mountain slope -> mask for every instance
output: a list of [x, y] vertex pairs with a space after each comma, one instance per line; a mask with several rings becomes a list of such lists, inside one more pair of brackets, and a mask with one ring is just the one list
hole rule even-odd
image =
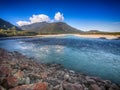
[[4, 20], [0, 18], [0, 29], [5, 29], [5, 30], [13, 28], [13, 27], [17, 29], [15, 30], [19, 30], [21, 29], [7, 21]]
[[29, 25], [22, 26], [21, 28], [25, 30], [25, 29], [36, 32], [40, 34], [61, 34], [74, 33], [81, 33], [84, 31], [81, 31], [72, 27], [65, 23], [61, 22], [49, 23], [44, 22], [40, 23], [37, 23]]
[[19, 27], [23, 30], [27, 30], [34, 31], [36, 32], [40, 30], [38, 29], [40, 29], [49, 24], [50, 23], [44, 22], [37, 22], [39, 23], [28, 24], [30, 25], [26, 25]]

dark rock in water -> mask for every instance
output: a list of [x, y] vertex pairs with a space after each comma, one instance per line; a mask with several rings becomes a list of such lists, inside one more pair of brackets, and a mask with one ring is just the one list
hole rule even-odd
[[101, 37], [98, 39], [107, 39], [105, 37]]
[[120, 90], [120, 89], [119, 85], [115, 84], [108, 80], [102, 80], [101, 78], [88, 76], [84, 74], [79, 73], [71, 70], [66, 69], [62, 66], [59, 64], [45, 64], [39, 63], [34, 60], [30, 59], [23, 55], [17, 52], [7, 52], [6, 50], [2, 49], [0, 49], [0, 90]]
[[120, 40], [120, 37], [118, 37], [113, 40]]

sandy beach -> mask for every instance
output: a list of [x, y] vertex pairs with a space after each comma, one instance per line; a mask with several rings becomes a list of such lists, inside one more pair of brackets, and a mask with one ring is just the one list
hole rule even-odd
[[58, 34], [54, 35], [37, 35], [37, 37], [41, 36], [42, 37], [59, 37], [69, 35], [77, 36], [78, 37], [91, 38], [101, 38], [112, 39], [116, 39], [120, 37], [120, 35], [102, 35], [98, 34], [100, 35], [96, 35], [86, 34], [87, 35], [83, 34], [85, 35], [81, 34]]

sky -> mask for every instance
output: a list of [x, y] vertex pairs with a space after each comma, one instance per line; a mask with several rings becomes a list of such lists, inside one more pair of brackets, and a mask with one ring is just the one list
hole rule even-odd
[[78, 29], [86, 31], [91, 30], [111, 31], [114, 32], [120, 32], [120, 0], [0, 0], [0, 18], [4, 19], [8, 21], [17, 26], [31, 24], [37, 22], [45, 22], [43, 21], [50, 22], [58, 22], [60, 21], [65, 22], [70, 25]]

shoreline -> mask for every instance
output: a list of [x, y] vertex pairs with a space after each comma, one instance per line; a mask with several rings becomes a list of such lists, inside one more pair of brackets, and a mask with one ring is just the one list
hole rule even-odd
[[112, 39], [119, 39], [120, 35], [108, 35], [94, 34], [57, 34], [55, 35], [35, 35], [38, 37], [59, 37], [69, 35], [71, 35], [84, 38], [99, 38]]
[[69, 35], [78, 37], [83, 38], [97, 38], [95, 39], [99, 38], [104, 39], [109, 39], [107, 40], [112, 39], [119, 40], [120, 39], [120, 35], [108, 35], [94, 34], [54, 34], [52, 35], [43, 35], [29, 36], [19, 36], [5, 37], [0, 37], [0, 40], [9, 39], [15, 39], [28, 38], [41, 37], [60, 37]]
[[59, 64], [45, 64], [38, 62], [33, 58], [28, 58], [20, 53], [15, 51], [13, 52], [9, 52], [4, 49], [2, 49], [0, 48], [0, 86], [0, 90], [39, 90], [120, 90], [120, 84], [117, 84], [113, 83], [109, 80], [104, 80], [98, 77], [86, 75], [79, 72], [74, 72], [76, 71], [70, 70], [65, 68]]

